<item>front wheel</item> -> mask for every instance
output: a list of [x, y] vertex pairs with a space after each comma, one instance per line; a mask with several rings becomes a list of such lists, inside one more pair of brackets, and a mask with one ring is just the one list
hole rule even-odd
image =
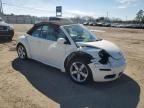
[[71, 61], [68, 67], [69, 73], [71, 78], [74, 82], [82, 84], [88, 82], [91, 78], [91, 71], [87, 64], [83, 61], [81, 60], [76, 59], [76, 60]]
[[20, 43], [17, 47], [18, 58], [19, 57], [21, 59], [27, 59], [27, 55], [25, 47], [21, 44]]

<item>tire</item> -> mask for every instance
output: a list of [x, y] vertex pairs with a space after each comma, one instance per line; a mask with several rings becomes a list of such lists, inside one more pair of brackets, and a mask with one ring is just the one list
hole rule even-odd
[[68, 66], [68, 70], [70, 77], [72, 80], [73, 81], [79, 84], [84, 84], [89, 82], [92, 78], [92, 74], [90, 69], [88, 65], [83, 61], [79, 59], [74, 59], [76, 60], [72, 60]]
[[8, 41], [12, 41], [12, 39], [14, 35], [14, 30], [11, 30], [10, 33], [10, 37], [8, 37]]
[[12, 37], [13, 38], [11, 35], [9, 38], [8, 36], [8, 41], [12, 41]]
[[27, 59], [27, 53], [25, 47], [21, 44], [20, 43], [17, 47], [17, 53], [19, 58], [23, 60]]

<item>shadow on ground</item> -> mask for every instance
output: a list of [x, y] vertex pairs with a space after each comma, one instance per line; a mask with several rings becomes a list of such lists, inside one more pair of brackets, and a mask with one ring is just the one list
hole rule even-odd
[[62, 73], [58, 70], [40, 63], [33, 60], [29, 60], [23, 61], [19, 59], [15, 59], [12, 63], [13, 68], [23, 74], [32, 85], [41, 92], [49, 98], [57, 102], [61, 105], [61, 108], [136, 108], [137, 105], [139, 101], [140, 89], [139, 85], [132, 79], [128, 76], [124, 75], [119, 79], [113, 82], [107, 83], [95, 83], [93, 82], [86, 85], [80, 85], [73, 83], [65, 73]]

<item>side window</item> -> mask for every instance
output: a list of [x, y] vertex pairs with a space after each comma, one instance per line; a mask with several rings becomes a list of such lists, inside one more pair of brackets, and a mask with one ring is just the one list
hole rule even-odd
[[40, 35], [39, 37], [43, 39], [46, 39], [48, 35], [48, 33], [49, 27], [47, 25], [43, 25], [45, 26], [42, 26], [41, 30]]
[[57, 39], [59, 38], [63, 38], [66, 39], [66, 36], [62, 30], [58, 28], [55, 35], [56, 35]]
[[39, 36], [41, 32], [41, 26], [37, 28], [32, 32], [32, 36], [36, 37], [40, 37]]
[[57, 39], [62, 38], [66, 39], [68, 43], [69, 42], [70, 43], [68, 39], [64, 33], [61, 29], [54, 26], [48, 25], [45, 25], [41, 26], [37, 28], [32, 32], [32, 36], [34, 37], [38, 37], [39, 38], [48, 40], [53, 41], [57, 41]]
[[70, 44], [70, 42], [66, 35], [64, 33], [60, 28], [58, 28], [55, 33], [55, 35], [57, 39], [62, 38], [64, 38], [67, 42], [64, 44]]
[[56, 29], [54, 27], [50, 26], [49, 27], [47, 32], [47, 36], [46, 39], [49, 40], [53, 41], [57, 41], [57, 38], [55, 34], [56, 33]]

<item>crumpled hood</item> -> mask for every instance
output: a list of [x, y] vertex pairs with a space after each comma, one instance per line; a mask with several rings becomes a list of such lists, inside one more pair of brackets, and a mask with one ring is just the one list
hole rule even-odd
[[121, 51], [116, 45], [111, 42], [104, 40], [100, 40], [102, 41], [90, 42], [77, 42], [78, 45], [81, 46], [94, 47], [102, 49], [106, 51], [108, 52], [106, 53], [109, 53], [112, 57], [116, 59], [121, 59], [119, 58], [123, 57], [123, 55]]

